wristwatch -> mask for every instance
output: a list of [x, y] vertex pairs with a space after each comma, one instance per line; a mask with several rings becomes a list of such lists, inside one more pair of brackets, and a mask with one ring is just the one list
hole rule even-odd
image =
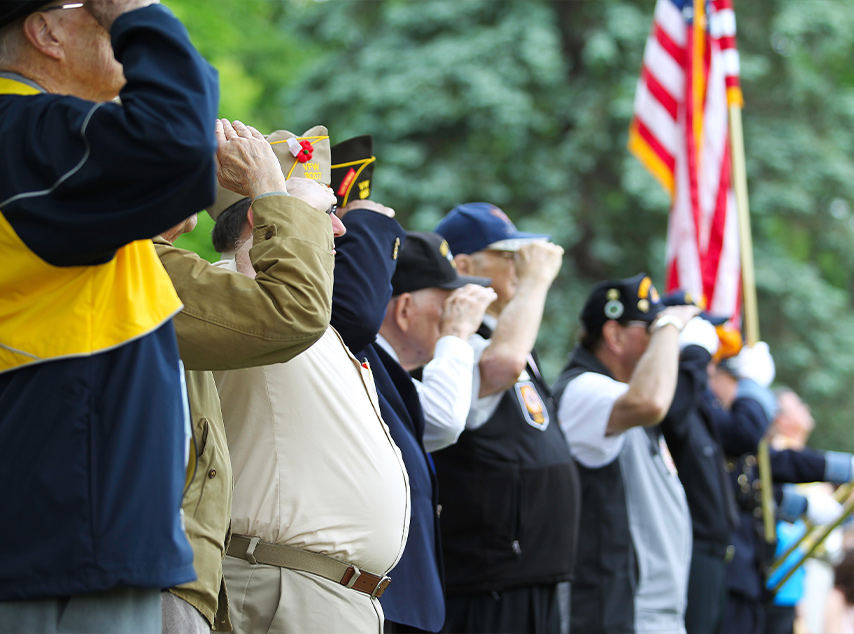
[[659, 318], [655, 323], [653, 329], [653, 333], [663, 328], [668, 325], [672, 325], [676, 327], [677, 332], [681, 332], [684, 327], [684, 323], [679, 319], [672, 315], [666, 315]]

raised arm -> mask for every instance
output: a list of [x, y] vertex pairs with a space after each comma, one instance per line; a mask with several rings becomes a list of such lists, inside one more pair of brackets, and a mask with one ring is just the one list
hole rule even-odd
[[563, 248], [555, 244], [540, 242], [523, 246], [518, 253], [517, 268], [518, 284], [516, 293], [501, 312], [487, 347], [480, 358], [479, 367], [481, 378], [479, 396], [483, 397], [504, 391], [512, 386], [526, 366], [527, 358], [535, 344], [541, 321], [548, 290], [558, 273], [562, 262]]
[[616, 401], [608, 422], [607, 434], [619, 433], [632, 427], [653, 425], [662, 421], [672, 403], [678, 376], [679, 347], [678, 337], [683, 325], [699, 313], [699, 309], [692, 306], [673, 306], [662, 311], [653, 327], [648, 346], [638, 362], [628, 383], [628, 390]]
[[188, 369], [224, 370], [287, 361], [307, 348], [325, 332], [330, 319], [333, 263], [331, 223], [324, 211], [334, 200], [334, 196], [321, 185], [302, 179], [292, 187], [291, 195], [283, 194], [286, 185], [279, 163], [266, 140], [255, 130], [237, 122], [219, 121], [217, 125], [219, 179], [223, 185], [253, 198], [254, 244], [249, 254], [257, 273], [254, 279], [233, 271], [213, 266], [193, 253], [175, 248], [161, 237], [155, 241], [155, 247], [184, 305], [184, 309], [174, 320], [181, 356]]
[[95, 103], [71, 96], [41, 95], [5, 98], [0, 109], [4, 140], [0, 153], [5, 178], [0, 180], [0, 211], [31, 250], [51, 264], [62, 266], [101, 263], [110, 260], [117, 248], [134, 240], [150, 238], [211, 203], [215, 194], [214, 123], [218, 101], [217, 74], [194, 49], [183, 26], [164, 6], [154, 5], [120, 14], [111, 25], [112, 47], [128, 81], [120, 93], [121, 103], [105, 102]]

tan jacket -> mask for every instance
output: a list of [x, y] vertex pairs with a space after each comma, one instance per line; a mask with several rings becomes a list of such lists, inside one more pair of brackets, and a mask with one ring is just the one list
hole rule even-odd
[[255, 222], [254, 245], [249, 253], [258, 276], [254, 279], [209, 263], [194, 253], [176, 248], [162, 238], [155, 238], [155, 248], [185, 307], [174, 319], [180, 353], [185, 365], [197, 460], [190, 460], [188, 478], [192, 478], [183, 502], [187, 533], [193, 549], [197, 580], [170, 590], [197, 608], [216, 630], [231, 630], [221, 568], [229, 532], [232, 489], [232, 473], [218, 397], [210, 370], [233, 369], [288, 361], [312, 345], [328, 328], [331, 312], [332, 274], [334, 259], [331, 226], [326, 215], [291, 197], [269, 196], [254, 201], [253, 210]]

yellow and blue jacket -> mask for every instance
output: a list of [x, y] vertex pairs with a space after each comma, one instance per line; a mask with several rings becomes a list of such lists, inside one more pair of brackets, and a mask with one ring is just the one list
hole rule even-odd
[[120, 15], [111, 29], [112, 46], [128, 80], [118, 103], [95, 103], [69, 96], [47, 94], [25, 77], [0, 72], [0, 250], [5, 264], [0, 269], [0, 464], [16, 484], [4, 501], [4, 520], [0, 525], [0, 601], [98, 592], [117, 586], [162, 588], [193, 580], [192, 554], [179, 518], [184, 479], [186, 402], [171, 317], [182, 307], [149, 239], [212, 203], [215, 191], [214, 122], [218, 104], [218, 76], [190, 44], [186, 31], [168, 9], [155, 5]]

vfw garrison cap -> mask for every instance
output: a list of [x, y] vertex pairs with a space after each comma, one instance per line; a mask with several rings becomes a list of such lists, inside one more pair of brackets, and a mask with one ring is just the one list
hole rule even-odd
[[376, 158], [373, 154], [372, 138], [369, 134], [349, 139], [332, 146], [331, 185], [337, 199], [338, 206], [344, 206], [352, 201], [370, 198], [371, 184]]
[[48, 0], [0, 0], [0, 28], [10, 24], [17, 19], [36, 11], [41, 7], [48, 4]]
[[491, 278], [459, 275], [448, 242], [438, 234], [430, 232], [408, 232], [399, 252], [397, 265], [391, 281], [394, 296], [423, 289], [436, 287], [451, 290], [459, 288], [470, 283], [486, 286], [491, 284]]
[[445, 238], [455, 254], [469, 254], [485, 249], [512, 251], [518, 251], [521, 246], [533, 242], [550, 240], [550, 235], [520, 232], [505, 213], [498, 207], [489, 203], [478, 202], [458, 205], [445, 216], [434, 230]]
[[[327, 128], [319, 125], [311, 128], [298, 137], [287, 130], [279, 130], [266, 137], [278, 158], [286, 179], [299, 177], [311, 179], [327, 185], [331, 183], [331, 150]], [[206, 210], [215, 220], [227, 209], [246, 197], [218, 185], [216, 201]]]
[[581, 313], [581, 323], [588, 332], [598, 332], [607, 320], [615, 320], [620, 322], [635, 321], [653, 322], [658, 314], [664, 307], [659, 295], [648, 276], [644, 272], [630, 278], [601, 282], [595, 285], [587, 299]]

